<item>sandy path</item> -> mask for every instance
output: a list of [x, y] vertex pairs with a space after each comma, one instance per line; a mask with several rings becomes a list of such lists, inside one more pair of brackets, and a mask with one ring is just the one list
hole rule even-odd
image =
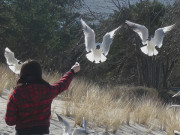
[[[116, 135], [166, 135], [166, 132], [157, 130], [150, 131], [142, 125], [135, 124], [133, 125], [124, 125], [120, 126], [120, 127], [117, 132]], [[0, 135], [12, 135], [15, 133], [14, 126], [10, 126], [6, 125], [5, 120], [4, 122], [4, 117], [6, 108], [7, 100], [7, 95], [8, 95], [7, 91], [5, 92], [4, 92], [2, 97], [0, 97]], [[61, 135], [62, 133], [63, 125], [61, 125], [58, 121], [57, 116], [56, 118], [55, 114], [52, 114], [50, 130], [50, 134], [53, 135]], [[96, 127], [98, 128], [93, 129], [89, 129], [92, 133], [90, 134], [95, 135], [112, 135], [112, 133], [104, 133], [105, 129]], [[61, 101], [57, 101], [57, 100], [53, 102], [52, 109], [54, 109], [56, 112], [61, 113], [59, 108], [63, 108], [63, 102]], [[74, 121], [71, 119], [67, 118], [67, 119], [73, 127]]]

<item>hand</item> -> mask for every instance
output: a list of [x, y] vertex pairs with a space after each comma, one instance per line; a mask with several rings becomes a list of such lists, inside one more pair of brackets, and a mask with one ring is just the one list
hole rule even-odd
[[77, 61], [75, 64], [76, 65], [73, 65], [71, 69], [73, 69], [75, 73], [80, 71], [80, 65]]

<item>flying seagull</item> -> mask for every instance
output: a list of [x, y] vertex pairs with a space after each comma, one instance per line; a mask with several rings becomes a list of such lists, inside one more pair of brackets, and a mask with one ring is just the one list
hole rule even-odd
[[84, 118], [83, 116], [83, 128], [75, 128], [71, 134], [71, 127], [69, 123], [59, 115], [56, 113], [57, 116], [60, 122], [61, 123], [65, 126], [63, 135], [87, 135], [88, 133], [85, 119]]
[[162, 47], [163, 39], [165, 35], [165, 33], [171, 30], [175, 25], [175, 24], [165, 27], [161, 28], [159, 28], [155, 31], [154, 35], [155, 36], [151, 38], [149, 35], [148, 29], [143, 25], [137, 24], [126, 20], [126, 22], [125, 23], [129, 25], [129, 26], [133, 28], [133, 29], [140, 37], [142, 41], [142, 44], [147, 46], [145, 46], [141, 47], [141, 51], [145, 54], [149, 56], [157, 55], [158, 53], [158, 52], [155, 47], [161, 48]]
[[23, 62], [20, 62], [22, 61], [16, 59], [14, 55], [14, 51], [13, 53], [7, 46], [5, 49], [4, 57], [5, 55], [6, 61], [10, 69], [16, 74], [20, 74], [20, 71], [23, 64]]
[[103, 37], [103, 39], [102, 43], [96, 43], [95, 40], [95, 34], [94, 30], [89, 27], [83, 20], [82, 18], [81, 21], [81, 22], [85, 38], [85, 42], [86, 52], [87, 50], [88, 54], [86, 54], [87, 59], [92, 62], [96, 63], [100, 63], [106, 61], [107, 58], [106, 57], [108, 54], [110, 48], [110, 44], [111, 45], [115, 34], [118, 29], [122, 27], [120, 25], [119, 27], [115, 29], [110, 32], [106, 33]]
[[180, 96], [180, 90], [179, 92], [172, 96], [173, 97], [175, 97]]

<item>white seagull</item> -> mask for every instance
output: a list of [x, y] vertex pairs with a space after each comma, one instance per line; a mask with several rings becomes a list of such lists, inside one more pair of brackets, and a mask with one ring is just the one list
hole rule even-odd
[[85, 119], [84, 118], [83, 116], [83, 128], [75, 128], [71, 134], [71, 127], [69, 123], [59, 115], [56, 113], [57, 116], [60, 122], [65, 126], [63, 135], [87, 135], [88, 133]]
[[112, 43], [112, 41], [116, 32], [121, 26], [119, 26], [119, 27], [115, 29], [110, 32], [106, 33], [103, 37], [103, 39], [102, 43], [96, 43], [95, 40], [95, 34], [94, 30], [89, 27], [83, 20], [82, 18], [81, 21], [81, 22], [85, 38], [85, 42], [86, 52], [87, 50], [88, 54], [86, 54], [87, 59], [92, 62], [96, 63], [100, 63], [106, 61], [107, 58], [106, 57], [109, 51], [110, 47], [110, 46]]
[[137, 24], [126, 20], [126, 22], [125, 23], [129, 25], [129, 26], [133, 28], [133, 29], [140, 37], [142, 41], [142, 44], [147, 46], [141, 47], [141, 51], [145, 54], [149, 56], [157, 55], [158, 53], [158, 52], [155, 47], [161, 48], [162, 47], [163, 39], [165, 35], [165, 33], [171, 30], [175, 25], [175, 24], [165, 27], [161, 28], [159, 28], [155, 31], [154, 36], [153, 38], [149, 37], [149, 33], [147, 28], [143, 25]]
[[180, 90], [179, 92], [172, 96], [173, 97], [175, 97], [180, 96]]
[[22, 61], [16, 59], [13, 52], [7, 47], [6, 46], [4, 55], [6, 59], [6, 61], [10, 69], [16, 74], [20, 74], [20, 71], [23, 64], [23, 62], [20, 62]]

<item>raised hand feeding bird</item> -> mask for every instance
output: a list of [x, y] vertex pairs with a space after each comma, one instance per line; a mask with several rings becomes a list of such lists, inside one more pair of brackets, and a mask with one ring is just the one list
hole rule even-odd
[[91, 29], [81, 18], [81, 22], [85, 38], [85, 42], [86, 52], [87, 50], [88, 54], [86, 54], [87, 59], [92, 62], [96, 63], [100, 63], [106, 61], [107, 58], [106, 57], [109, 51], [110, 47], [110, 45], [111, 45], [115, 34], [118, 29], [122, 27], [120, 25], [119, 27], [115, 29], [110, 32], [106, 33], [103, 37], [103, 39], [102, 43], [96, 43], [95, 40], [95, 33], [93, 29]]
[[23, 62], [20, 62], [22, 61], [16, 59], [14, 55], [14, 51], [13, 53], [7, 46], [5, 49], [4, 57], [5, 55], [6, 61], [10, 69], [16, 74], [20, 74], [20, 71], [23, 64]]
[[145, 54], [149, 56], [157, 55], [158, 53], [158, 52], [155, 47], [161, 48], [162, 47], [163, 39], [165, 35], [165, 33], [171, 30], [175, 25], [175, 24], [165, 27], [161, 28], [159, 28], [155, 31], [154, 35], [155, 36], [151, 38], [149, 35], [148, 29], [143, 25], [138, 24], [128, 21], [126, 21], [126, 25], [127, 24], [131, 27], [132, 27], [135, 32], [139, 35], [142, 41], [142, 44], [147, 46], [145, 46], [141, 47], [141, 51]]

